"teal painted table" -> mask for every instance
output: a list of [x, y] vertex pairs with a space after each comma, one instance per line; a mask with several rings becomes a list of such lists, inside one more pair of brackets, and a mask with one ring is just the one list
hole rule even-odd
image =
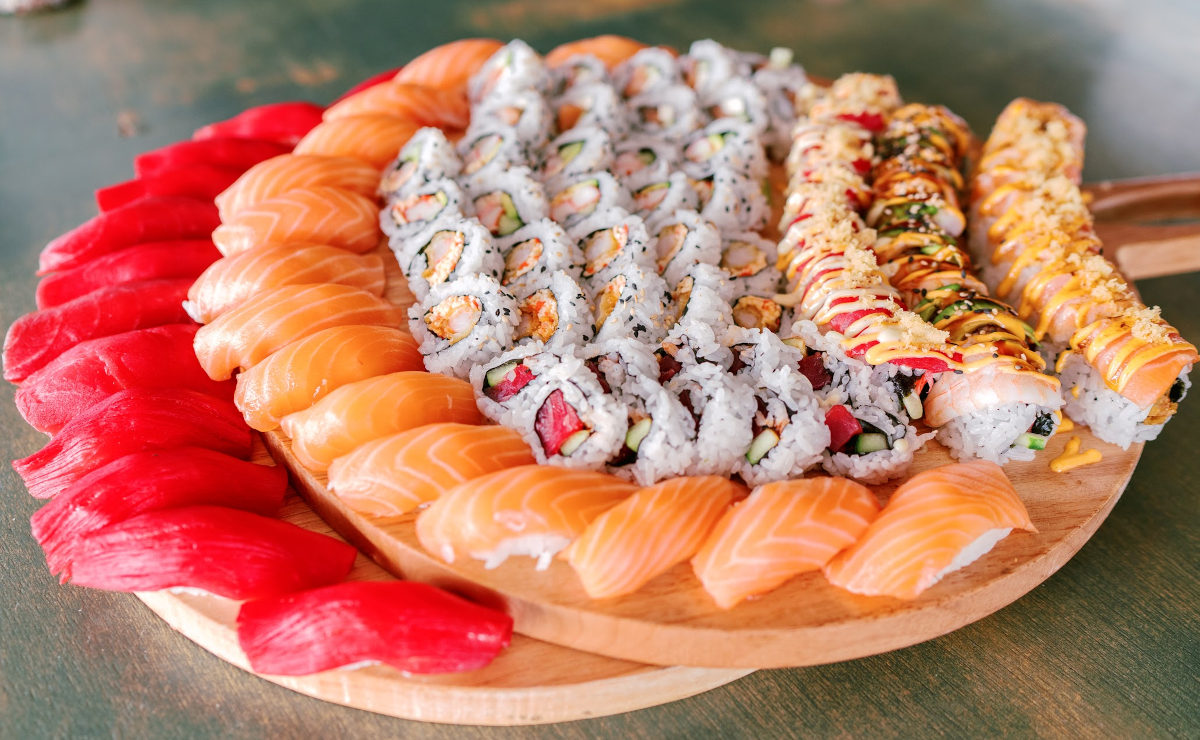
[[[984, 132], [1006, 101], [1018, 95], [1058, 100], [1086, 118], [1090, 126], [1087, 180], [1200, 170], [1200, 149], [1193, 141], [1200, 110], [1200, 8], [1156, 0], [1131, 11], [1115, 0], [1079, 3], [1021, 2], [700, 2], [600, 0], [584, 4], [522, 0], [451, 1], [407, 11], [395, 2], [93, 2], [48, 15], [0, 19], [0, 281], [0, 325], [32, 309], [36, 253], [46, 241], [93, 214], [92, 189], [128, 178], [133, 154], [187, 136], [194, 128], [259, 103], [301, 98], [324, 102], [368, 74], [396, 65], [440, 42], [471, 35], [521, 36], [543, 50], [565, 40], [611, 31], [682, 48], [704, 36], [747, 50], [789, 45], [812, 73], [829, 76], [857, 69], [893, 73], [907, 99], [944, 102]], [[27, 525], [36, 505], [7, 466], [0, 474], [0, 732], [3, 737], [520, 736], [593, 737], [981, 734], [1163, 736], [1200, 734], [1200, 481], [1192, 442], [1200, 438], [1200, 401], [1191, 400], [1158, 441], [1149, 445], [1124, 496], [1094, 539], [1061, 571], [1015, 605], [944, 638], [882, 656], [819, 668], [764, 671], [692, 699], [620, 716], [531, 729], [454, 728], [401, 721], [318, 702], [245, 674], [210, 655], [166, 627], [133, 597], [59, 586], [47, 572]], [[1137, 287], [1193, 341], [1200, 339], [1200, 274], [1143, 280]], [[22, 423], [7, 385], [0, 395], [4, 458], [22, 457], [45, 439]]]

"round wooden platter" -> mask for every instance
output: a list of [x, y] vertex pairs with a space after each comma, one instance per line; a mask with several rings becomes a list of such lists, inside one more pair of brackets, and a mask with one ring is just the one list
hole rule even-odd
[[[425, 676], [409, 675], [385, 665], [333, 670], [299, 677], [256, 674], [274, 683], [323, 700], [401, 718], [442, 723], [481, 725], [528, 725], [568, 721], [620, 713], [682, 699], [734, 681], [752, 670], [652, 666], [586, 653], [514, 633], [512, 644], [485, 668], [467, 673]], [[172, 627], [222, 659], [253, 673], [236, 639], [236, 617], [240, 602], [209, 595], [163, 591], [138, 593], [138, 598]], [[292, 495], [281, 517], [313, 531], [334, 534], [329, 525], [301, 499]], [[348, 580], [386, 580], [394, 576], [360, 555]]]

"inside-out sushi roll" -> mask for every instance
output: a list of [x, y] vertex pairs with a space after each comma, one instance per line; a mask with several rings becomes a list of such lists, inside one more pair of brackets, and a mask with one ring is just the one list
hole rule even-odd
[[764, 230], [770, 218], [770, 206], [761, 184], [730, 168], [716, 167], [711, 175], [703, 179], [691, 181], [700, 199], [700, 212], [702, 216], [716, 225], [723, 231], [742, 232]]
[[417, 131], [401, 149], [398, 156], [384, 171], [379, 183], [379, 194], [389, 200], [403, 195], [431, 180], [457, 177], [462, 170], [462, 162], [453, 144], [449, 142], [441, 129], [428, 127]]
[[614, 174], [624, 182], [636, 177], [640, 179], [652, 180], [667, 178], [682, 160], [678, 146], [670, 141], [658, 136], [649, 134], [633, 134], [615, 143], [612, 170]]
[[526, 225], [540, 220], [548, 216], [548, 203], [542, 186], [528, 167], [513, 167], [503, 172], [487, 169], [468, 179], [466, 185], [475, 216], [494, 237], [506, 237]]
[[567, 233], [576, 242], [583, 258], [581, 276], [586, 281], [603, 281], [632, 265], [647, 267], [652, 266], [652, 258], [649, 252], [649, 239], [642, 219], [618, 208], [601, 211], [575, 224]]
[[767, 64], [756, 70], [753, 75], [753, 81], [763, 92], [766, 101], [770, 124], [763, 136], [763, 142], [773, 160], [782, 161], [787, 155], [791, 144], [790, 135], [798, 120], [797, 106], [808, 83], [807, 77], [802, 67], [793, 63], [792, 50], [778, 47], [771, 50]]
[[701, 96], [701, 107], [714, 119], [732, 119], [746, 124], [759, 136], [771, 125], [766, 98], [761, 90], [748, 79], [729, 79]]
[[739, 458], [746, 454], [753, 439], [751, 421], [757, 410], [754, 389], [744, 380], [729, 373], [717, 364], [703, 362], [682, 366], [667, 383], [666, 387], [690, 413], [695, 425], [693, 464], [688, 471], [689, 475], [712, 474], [727, 474], [738, 465]]
[[498, 242], [504, 259], [504, 265], [500, 280], [502, 285], [516, 296], [523, 296], [543, 285], [550, 275], [561, 270], [577, 280], [581, 275], [583, 259], [582, 254], [574, 242], [559, 225], [546, 218], [525, 226]]
[[684, 82], [698, 93], [707, 94], [713, 91], [721, 84], [734, 77], [746, 77], [751, 71], [749, 60], [738, 52], [710, 39], [702, 39], [692, 43], [687, 53], [678, 60]]
[[506, 96], [522, 90], [544, 90], [550, 84], [550, 74], [541, 56], [524, 41], [515, 39], [502, 47], [489, 57], [469, 81], [467, 89], [468, 96], [472, 103], [479, 103], [490, 98]]
[[625, 266], [617, 273], [603, 282], [592, 281], [592, 294], [594, 314], [595, 337], [597, 341], [610, 338], [631, 337], [646, 342], [657, 343], [666, 333], [665, 320], [670, 296], [664, 280], [634, 262]]
[[408, 279], [410, 289], [419, 300], [423, 300], [433, 288], [447, 281], [479, 275], [495, 278], [502, 273], [503, 259], [489, 232], [473, 218], [437, 222], [422, 233], [422, 239], [410, 241], [405, 247], [406, 252], [398, 257]]
[[699, 108], [695, 92], [685, 85], [673, 84], [654, 88], [630, 98], [627, 103], [630, 113], [631, 124], [634, 130], [659, 136], [665, 139], [679, 141], [704, 124], [704, 118]]
[[496, 278], [486, 275], [473, 275], [439, 284], [409, 310], [410, 331], [417, 340], [428, 370], [466, 379], [473, 366], [485, 362], [513, 346], [514, 336], [520, 317], [520, 311], [515, 298], [501, 287]]
[[747, 294], [761, 296], [772, 296], [777, 293], [780, 286], [781, 274], [776, 266], [777, 252], [776, 244], [754, 232], [737, 232], [726, 235], [722, 241], [719, 266], [724, 270], [731, 284], [731, 289], [734, 294]]
[[653, 180], [644, 182], [636, 178], [630, 178], [630, 192], [635, 212], [648, 221], [656, 221], [680, 210], [693, 210], [698, 204], [698, 196], [685, 173], [676, 170], [666, 180]]
[[473, 215], [473, 207], [455, 180], [448, 178], [438, 178], [408, 189], [406, 194], [394, 197], [380, 214], [380, 226], [389, 239], [389, 245], [402, 264], [411, 257], [413, 247], [424, 243], [421, 239], [435, 222], [457, 219]]
[[549, 349], [556, 349], [582, 345], [591, 339], [593, 331], [593, 319], [589, 301], [583, 288], [566, 272], [557, 271], [544, 284], [518, 299], [520, 317], [514, 338], [517, 343], [530, 342], [543, 345]]
[[551, 218], [569, 229], [595, 213], [614, 208], [628, 209], [633, 206], [627, 189], [608, 172], [587, 172], [570, 177], [555, 179], [549, 205]]
[[552, 105], [558, 130], [564, 132], [576, 127], [590, 127], [601, 128], [617, 139], [624, 137], [629, 132], [629, 122], [624, 105], [615, 89], [609, 84], [601, 81], [570, 86], [558, 97], [553, 100]]
[[528, 151], [538, 150], [548, 141], [553, 130], [553, 112], [538, 90], [523, 89], [494, 94], [472, 107], [472, 120], [478, 122], [468, 129], [466, 139], [478, 133], [494, 130], [498, 127], [505, 127], [514, 133], [516, 141]]
[[613, 72], [614, 85], [620, 94], [628, 99], [667, 86], [680, 84], [682, 80], [673, 53], [661, 47], [648, 47], [638, 52], [617, 66]]
[[539, 174], [543, 180], [549, 182], [561, 178], [569, 178], [582, 173], [608, 170], [612, 164], [614, 155], [612, 139], [608, 132], [598, 127], [577, 126], [561, 134], [550, 143], [539, 169]]
[[701, 179], [708, 176], [718, 167], [728, 167], [760, 182], [768, 176], [768, 162], [757, 132], [747, 123], [735, 118], [719, 118], [690, 136], [683, 150], [685, 171], [694, 179]]
[[693, 210], [678, 210], [671, 214], [662, 216], [646, 223], [651, 235], [657, 271], [670, 285], [674, 285], [697, 264], [717, 264], [720, 260], [722, 243], [720, 231]]
[[500, 171], [512, 166], [526, 166], [530, 164], [528, 154], [514, 129], [495, 122], [490, 126], [481, 125], [459, 141], [458, 148], [462, 163], [461, 175], [471, 176], [486, 168], [495, 168]]

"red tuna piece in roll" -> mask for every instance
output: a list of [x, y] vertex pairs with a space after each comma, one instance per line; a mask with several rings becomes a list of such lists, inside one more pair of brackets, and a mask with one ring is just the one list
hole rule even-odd
[[136, 245], [88, 261], [77, 267], [52, 273], [41, 280], [36, 289], [36, 306], [42, 309], [62, 304], [98, 289], [118, 284], [144, 280], [171, 278], [195, 278], [222, 255], [208, 238], [203, 239], [156, 242]]
[[504, 613], [469, 602], [428, 584], [404, 581], [383, 582], [349, 582], [275, 598], [246, 602], [237, 617], [239, 642], [255, 672], [278, 675], [304, 675], [367, 661], [379, 661], [410, 673], [430, 674], [473, 670], [487, 665], [511, 640], [513, 618]]
[[176, 449], [139, 452], [118, 458], [82, 477], [35, 513], [31, 519], [32, 533], [44, 550], [51, 572], [68, 574], [73, 550], [84, 535], [149, 511], [197, 505], [213, 505], [241, 509], [268, 516], [276, 514], [282, 505], [287, 488], [287, 473], [285, 468], [256, 464], [205, 448], [184, 447]]
[[68, 350], [26, 379], [16, 391], [15, 403], [23, 418], [38, 431], [54, 434], [73, 418], [114, 393], [130, 388], [187, 388], [219, 398], [232, 401], [235, 388], [233, 381], [213, 381], [202, 369], [193, 352], [192, 343], [199, 327], [194, 324], [171, 324], [133, 331], [83, 342]]
[[213, 203], [178, 197], [153, 197], [139, 200], [101, 214], [51, 241], [43, 249], [39, 258], [39, 274], [75, 267], [97, 257], [139, 244], [170, 240], [208, 238], [220, 224], [217, 208]]
[[242, 172], [262, 161], [290, 151], [290, 146], [267, 140], [229, 137], [222, 137], [191, 141], [180, 141], [136, 156], [134, 160], [135, 172], [138, 178], [160, 175], [180, 168], [197, 165], [204, 165]]
[[197, 130], [193, 135], [193, 140], [204, 140], [218, 138], [246, 138], [273, 141], [290, 147], [295, 145], [307, 132], [321, 122], [324, 108], [314, 103], [303, 101], [287, 101], [250, 108], [229, 119], [209, 124]]
[[73, 419], [42, 449], [30, 456], [13, 462], [13, 466], [35, 498], [49, 498], [88, 473], [117, 458], [139, 451], [194, 446], [212, 449], [245, 459], [251, 455], [252, 433], [232, 403], [188, 389], [127, 389], [114, 394]]
[[5, 338], [3, 350], [4, 378], [14, 382], [23, 380], [69, 349], [85, 341], [143, 328], [191, 321], [182, 304], [193, 280], [184, 278], [133, 282], [102, 288], [60, 305], [26, 314], [13, 323]]
[[172, 588], [197, 589], [234, 599], [246, 599], [270, 597], [339, 582], [349, 573], [358, 551], [340, 540], [279, 520], [227, 507], [193, 506], [144, 513], [84, 536], [74, 549], [70, 580], [77, 585], [113, 591], [151, 591]]

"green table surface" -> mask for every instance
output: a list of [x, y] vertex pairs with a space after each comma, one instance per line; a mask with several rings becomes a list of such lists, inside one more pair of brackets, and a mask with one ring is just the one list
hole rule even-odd
[[[950, 0], [683, 2], [671, 0], [452, 0], [419, 4], [384, 1], [148, 2], [93, 0], [45, 15], [0, 19], [0, 327], [32, 309], [36, 255], [45, 242], [94, 214], [93, 188], [130, 177], [133, 154], [188, 136], [194, 128], [257, 104], [293, 98], [327, 102], [352, 84], [441, 42], [469, 36], [521, 37], [544, 51], [565, 40], [612, 31], [683, 49], [694, 39], [712, 37], [740, 49], [790, 46], [810, 72], [826, 76], [857, 70], [892, 73], [908, 99], [946, 103], [983, 133], [1006, 102], [1019, 94], [1063, 102], [1089, 121], [1087, 180], [1199, 171], [1200, 4], [1161, 0], [1128, 4], [1117, 0], [954, 2]], [[1158, 441], [1150, 443], [1122, 499], [1098, 533], [1059, 573], [1012, 606], [941, 639], [876, 657], [816, 668], [763, 671], [691, 699], [623, 715], [537, 728], [457, 728], [396, 720], [303, 697], [227, 665], [168, 628], [133, 597], [57, 585], [29, 533], [28, 517], [38, 507], [6, 465], [0, 479], [0, 737], [524, 736], [588, 737], [1017, 735], [1200, 736], [1200, 495], [1195, 442], [1200, 439], [1200, 401], [1192, 398]], [[1192, 341], [1200, 340], [1200, 274], [1145, 280], [1137, 286]], [[46, 440], [19, 419], [6, 384], [0, 402], [3, 458], [27, 456]]]

